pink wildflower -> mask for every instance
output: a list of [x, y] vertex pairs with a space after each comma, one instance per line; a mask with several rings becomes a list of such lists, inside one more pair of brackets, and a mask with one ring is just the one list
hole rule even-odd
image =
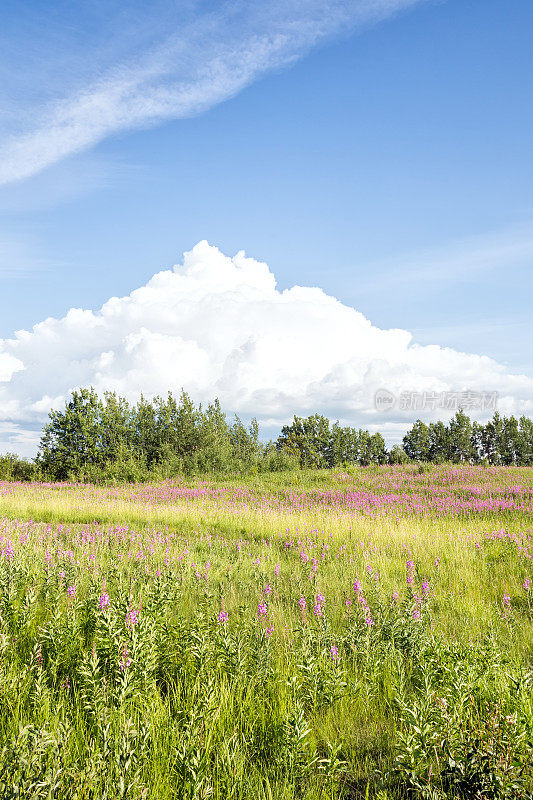
[[128, 668], [131, 664], [132, 663], [132, 659], [128, 656], [128, 653], [127, 646], [124, 646], [124, 649], [122, 653], [122, 658], [120, 662], [120, 669], [123, 671]]
[[99, 598], [99, 609], [102, 610], [110, 605], [110, 599], [108, 594], [104, 592]]
[[136, 611], [132, 609], [126, 615], [126, 623], [128, 627], [132, 627], [138, 623], [138, 616]]

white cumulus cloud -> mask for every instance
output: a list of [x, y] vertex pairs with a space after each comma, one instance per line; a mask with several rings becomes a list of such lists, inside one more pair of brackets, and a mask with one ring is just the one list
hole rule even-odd
[[[304, 414], [318, 411], [345, 422], [387, 432], [396, 439], [417, 414], [395, 408], [385, 415], [374, 410], [375, 391], [385, 387], [398, 397], [401, 392], [498, 391], [501, 411], [532, 414], [533, 378], [513, 374], [489, 357], [431, 345], [417, 345], [408, 331], [396, 329], [384, 330], [373, 325], [364, 315], [317, 288], [295, 286], [280, 292], [269, 266], [240, 252], [229, 258], [204, 240], [184, 255], [182, 264], [155, 274], [150, 281], [124, 298], [112, 297], [97, 311], [71, 308], [62, 319], [49, 318], [9, 339], [0, 340], [0, 448], [5, 449], [18, 444], [29, 452], [51, 407], [61, 407], [74, 387], [93, 385], [100, 392], [111, 389], [135, 401], [141, 392], [148, 396], [184, 389], [197, 401], [210, 401], [217, 395], [226, 411], [256, 416], [270, 426], [281, 423], [296, 413]], [[438, 410], [427, 416], [444, 416]]]

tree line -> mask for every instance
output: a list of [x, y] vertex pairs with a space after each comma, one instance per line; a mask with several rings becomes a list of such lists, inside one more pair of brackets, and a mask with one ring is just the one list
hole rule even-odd
[[533, 421], [524, 416], [517, 420], [514, 416], [506, 417], [496, 412], [491, 420], [484, 424], [473, 421], [460, 409], [447, 426], [441, 421], [427, 425], [418, 419], [403, 440], [403, 451], [410, 460], [422, 462], [442, 463], [446, 462], [459, 463], [514, 465], [526, 466], [533, 465]]
[[259, 437], [259, 426], [254, 418], [247, 427], [237, 416], [229, 423], [217, 400], [205, 407], [195, 404], [184, 391], [178, 399], [171, 394], [149, 400], [143, 397], [133, 405], [112, 391], [100, 396], [90, 387], [73, 392], [64, 409], [51, 411], [42, 432], [38, 454], [32, 462], [8, 453], [0, 458], [0, 480], [70, 480], [111, 482], [153, 480], [179, 475], [240, 472], [247, 473], [305, 468], [328, 468], [345, 465], [399, 464], [413, 462], [533, 465], [533, 421], [527, 418], [504, 417], [497, 413], [484, 425], [472, 420], [460, 409], [447, 425], [440, 421], [428, 425], [418, 419], [404, 437], [402, 446], [396, 445], [388, 450], [381, 434], [342, 425], [318, 414], [302, 418], [295, 415], [291, 424], [284, 426], [276, 440], [263, 443]]

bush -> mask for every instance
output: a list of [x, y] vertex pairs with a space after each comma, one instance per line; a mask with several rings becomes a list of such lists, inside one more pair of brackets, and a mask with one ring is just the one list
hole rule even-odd
[[262, 460], [259, 464], [259, 471], [264, 472], [273, 472], [296, 471], [300, 470], [300, 463], [298, 457], [287, 452], [288, 451], [275, 449], [267, 452]]
[[4, 455], [0, 455], [0, 480], [21, 481], [29, 481], [34, 480], [39, 477], [39, 471], [35, 464], [25, 459], [20, 458], [15, 454], [9, 452]]

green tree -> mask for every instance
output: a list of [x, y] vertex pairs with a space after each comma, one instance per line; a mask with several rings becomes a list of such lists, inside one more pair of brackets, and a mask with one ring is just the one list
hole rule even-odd
[[405, 464], [409, 462], [409, 458], [405, 452], [405, 450], [399, 444], [395, 444], [391, 449], [388, 454], [388, 463], [392, 465], [399, 464]]
[[36, 480], [39, 476], [39, 470], [37, 464], [22, 458], [15, 454], [10, 452], [0, 455], [0, 480], [5, 481], [27, 481]]
[[343, 427], [336, 421], [331, 429], [330, 436], [330, 460], [331, 466], [338, 466], [358, 463], [358, 444], [359, 446], [358, 432], [353, 428], [347, 426]]
[[403, 438], [403, 447], [405, 452], [409, 458], [415, 461], [428, 461], [430, 457], [429, 454], [429, 431], [428, 427], [419, 418]]
[[481, 438], [482, 442], [483, 457], [487, 459], [490, 464], [500, 464], [502, 460], [502, 443], [503, 421], [498, 412], [495, 412], [493, 418], [484, 426]]
[[186, 392], [182, 391], [179, 402], [171, 416], [171, 423], [175, 432], [175, 448], [183, 463], [191, 471], [196, 468], [196, 463], [201, 441], [201, 428], [202, 418], [201, 409], [195, 407], [194, 403]]
[[120, 397], [114, 392], [105, 392], [104, 401], [101, 407], [99, 423], [100, 428], [99, 443], [101, 454], [101, 460], [107, 462], [115, 462], [124, 456], [124, 452], [131, 452], [134, 429], [132, 410], [126, 399]]
[[471, 444], [472, 452], [472, 456], [474, 463], [481, 463], [487, 460], [484, 451], [483, 441], [484, 433], [484, 426], [476, 421], [472, 422]]
[[473, 458], [474, 454], [472, 446], [472, 426], [469, 417], [464, 413], [462, 409], [459, 409], [450, 422], [448, 429], [449, 454], [451, 459], [454, 463], [459, 463], [470, 462]]
[[357, 433], [357, 462], [362, 466], [368, 466], [372, 461], [371, 435], [369, 431], [360, 429]]
[[533, 420], [523, 416], [519, 419], [519, 460], [520, 464], [527, 466], [533, 465]]
[[450, 459], [450, 434], [448, 429], [442, 421], [429, 424], [428, 433], [428, 457], [431, 462], [436, 463], [444, 463]]
[[501, 453], [501, 462], [505, 465], [515, 465], [519, 462], [521, 447], [521, 440], [519, 424], [515, 417], [513, 415], [509, 418], [504, 417], [502, 421], [502, 427], [500, 451]]
[[236, 465], [242, 468], [249, 468], [256, 467], [259, 459], [262, 454], [262, 449], [259, 440], [259, 428], [256, 418], [253, 419], [248, 429], [244, 425], [238, 416], [235, 414], [235, 420], [229, 431], [230, 440], [232, 449], [232, 457]]
[[306, 418], [302, 418], [295, 416], [291, 425], [283, 427], [277, 442], [278, 450], [285, 450], [288, 454], [297, 456], [302, 467], [326, 467], [331, 466], [333, 459], [329, 424], [329, 420], [323, 416], [316, 414]]
[[73, 391], [64, 411], [51, 410], [49, 414], [49, 422], [45, 425], [39, 447], [38, 462], [42, 468], [56, 480], [64, 480], [70, 477], [83, 477], [90, 468], [102, 463], [103, 457], [100, 429], [100, 420], [102, 405], [93, 387]]
[[370, 438], [370, 463], [381, 465], [387, 463], [388, 454], [383, 437], [380, 433], [375, 433]]
[[218, 399], [209, 404], [202, 416], [200, 431], [200, 446], [198, 456], [198, 465], [201, 471], [221, 472], [227, 469], [232, 459], [232, 448], [228, 425]]

